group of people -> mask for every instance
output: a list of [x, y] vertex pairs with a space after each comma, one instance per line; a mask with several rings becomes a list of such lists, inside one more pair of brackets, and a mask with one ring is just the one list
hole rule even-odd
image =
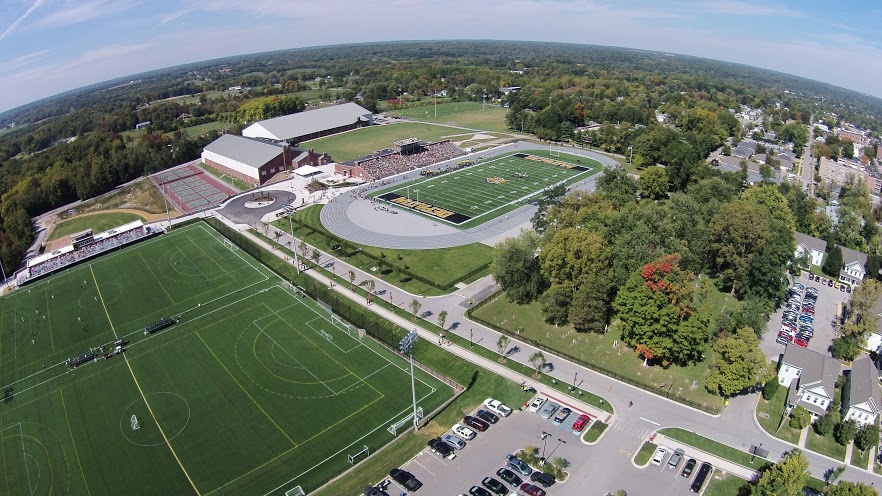
[[355, 164], [375, 179], [383, 178], [426, 166], [463, 155], [463, 151], [449, 141], [426, 144], [421, 152], [404, 155], [397, 153], [391, 153], [374, 157], [359, 161]]
[[94, 255], [131, 242], [146, 235], [143, 225], [139, 227], [105, 238], [71, 251], [50, 258], [39, 264], [29, 267], [27, 277], [32, 278], [57, 270], [75, 262], [90, 257]]

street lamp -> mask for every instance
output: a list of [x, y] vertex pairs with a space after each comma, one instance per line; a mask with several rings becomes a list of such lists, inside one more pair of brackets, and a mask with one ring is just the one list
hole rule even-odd
[[545, 455], [545, 451], [547, 442], [547, 438], [551, 435], [547, 432], [543, 431], [541, 437], [543, 441], [543, 445], [541, 458], [540, 458], [544, 463]]
[[413, 407], [413, 421], [414, 431], [417, 432], [418, 428], [417, 407], [415, 389], [415, 380], [413, 362], [413, 347], [418, 339], [416, 328], [407, 334], [400, 342], [400, 352], [410, 356], [410, 367], [412, 387]]
[[[566, 444], [566, 441], [562, 439], [558, 438], [558, 445], [553, 449], [551, 453], [549, 453], [548, 458], [552, 458], [551, 457], [558, 447], [562, 444]], [[544, 465], [544, 461], [543, 459], [543, 463]]]
[[[298, 275], [301, 271], [300, 270], [299, 258], [298, 258], [296, 246], [291, 249], [294, 254], [295, 265], [297, 269]], [[292, 222], [293, 215], [293, 211], [289, 215], [289, 226], [292, 242], [295, 241], [293, 230], [293, 220]]]

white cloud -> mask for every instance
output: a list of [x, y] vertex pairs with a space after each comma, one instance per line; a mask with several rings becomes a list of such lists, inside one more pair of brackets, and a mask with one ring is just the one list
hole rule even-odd
[[33, 12], [42, 6], [45, 2], [45, 0], [35, 0], [35, 2], [29, 7], [25, 13], [18, 18], [0, 34], [0, 40], [2, 40], [16, 29], [20, 23], [27, 19]]
[[44, 49], [25, 54], [14, 58], [3, 61], [0, 61], [0, 71], [10, 71], [27, 64], [35, 60], [52, 51], [52, 49]]
[[704, 14], [711, 13], [738, 16], [765, 17], [805, 17], [805, 13], [793, 10], [786, 7], [781, 7], [739, 0], [717, 0], [708, 2], [701, 2], [694, 4], [697, 14]]
[[193, 12], [193, 9], [182, 9], [171, 13], [161, 18], [159, 24], [163, 25], [178, 19], [188, 14]]
[[130, 8], [134, 5], [130, 0], [67, 0], [59, 6], [36, 21], [34, 25], [44, 28], [50, 28], [78, 24], [113, 15]]
[[152, 41], [147, 43], [125, 45], [110, 45], [93, 50], [85, 52], [62, 66], [66, 69], [102, 61], [126, 58], [131, 54], [145, 50], [153, 45]]

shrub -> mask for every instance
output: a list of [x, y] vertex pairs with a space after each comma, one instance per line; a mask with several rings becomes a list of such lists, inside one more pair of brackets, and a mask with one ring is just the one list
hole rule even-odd
[[853, 361], [861, 351], [861, 346], [855, 338], [846, 336], [844, 337], [835, 338], [832, 343], [831, 352], [834, 358], [847, 361]]
[[818, 419], [814, 424], [814, 429], [816, 433], [822, 436], [830, 436], [839, 420], [839, 414], [831, 409], [823, 416]]
[[846, 446], [854, 439], [857, 432], [857, 423], [852, 419], [839, 423], [834, 430], [834, 439], [841, 445]]
[[811, 413], [807, 410], [800, 406], [795, 407], [790, 414], [790, 421], [789, 423], [791, 427], [799, 429], [803, 429], [808, 426], [811, 420]]
[[763, 387], [762, 395], [765, 400], [770, 400], [778, 391], [782, 386], [778, 382], [777, 377], [774, 377], [768, 381]]

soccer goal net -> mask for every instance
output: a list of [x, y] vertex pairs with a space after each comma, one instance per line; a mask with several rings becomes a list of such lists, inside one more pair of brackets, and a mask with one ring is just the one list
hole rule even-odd
[[238, 246], [228, 239], [224, 238], [222, 241], [224, 245], [228, 248], [233, 251], [238, 250]]
[[302, 488], [299, 485], [285, 492], [285, 496], [305, 496], [305, 493]]
[[136, 415], [132, 415], [131, 418], [131, 428], [133, 431], [141, 429], [140, 428], [140, 423]]
[[354, 465], [354, 464], [361, 455], [370, 456], [370, 451], [367, 445], [363, 445], [363, 449], [360, 451], [352, 455], [347, 455], [348, 461], [350, 465]]
[[[387, 429], [393, 436], [397, 436], [397, 430], [406, 424], [408, 424], [415, 415], [411, 413], [391, 425]], [[423, 410], [421, 406], [416, 409], [417, 422], [423, 418]]]

